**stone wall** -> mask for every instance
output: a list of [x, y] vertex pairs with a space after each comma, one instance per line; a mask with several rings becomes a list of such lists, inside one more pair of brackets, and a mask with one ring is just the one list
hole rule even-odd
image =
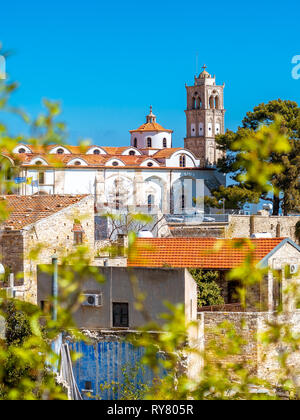
[[242, 237], [249, 238], [252, 234], [266, 232], [271, 233], [272, 237], [288, 237], [297, 243], [299, 243], [295, 236], [295, 225], [300, 219], [298, 216], [280, 216], [258, 215], [229, 215], [229, 222], [225, 223], [219, 222], [203, 223], [195, 225], [173, 224], [169, 224], [170, 232], [173, 237], [206, 237], [229, 238], [240, 238]]
[[[279, 357], [286, 353], [288, 354], [287, 361], [287, 365], [293, 376], [294, 381], [300, 386], [300, 351], [293, 349], [285, 342], [282, 339], [281, 342], [267, 346], [267, 349], [258, 341], [258, 349], [257, 358], [258, 362], [257, 371], [258, 378], [266, 379], [272, 383], [277, 383], [279, 376], [282, 372], [279, 361]], [[300, 310], [295, 310], [297, 311], [282, 314], [276, 317], [274, 313], [261, 315], [258, 318], [258, 337], [269, 328], [267, 323], [275, 323], [289, 326], [290, 330], [295, 337], [299, 337], [300, 329]]]
[[257, 373], [257, 342], [256, 337], [258, 320], [257, 313], [221, 312], [203, 312], [199, 314], [200, 323], [201, 321], [205, 327], [203, 327], [204, 333], [204, 349], [209, 351], [210, 344], [212, 340], [216, 340], [215, 330], [218, 325], [226, 321], [232, 324], [237, 332], [245, 342], [242, 353], [227, 358], [223, 361], [237, 363], [249, 361], [249, 367], [252, 373]]
[[[245, 340], [245, 344], [241, 353], [227, 358], [224, 362], [232, 362], [236, 363], [245, 362], [252, 373], [261, 379], [268, 381], [273, 384], [277, 384], [280, 372], [279, 357], [285, 351], [289, 351], [288, 344], [281, 342], [266, 346], [262, 344], [261, 339], [262, 335], [269, 327], [269, 323], [274, 323], [283, 324], [289, 326], [294, 334], [300, 334], [300, 310], [283, 314], [278, 316], [274, 313], [266, 312], [247, 312], [243, 313], [239, 312], [232, 313], [226, 312], [203, 312], [198, 314], [199, 321], [203, 326], [203, 337], [200, 338], [202, 347], [209, 352], [209, 343], [217, 338], [213, 331], [217, 326], [226, 321], [233, 325], [240, 336]], [[288, 358], [288, 364], [292, 369], [294, 376], [300, 381], [300, 351], [292, 351]]]
[[169, 228], [171, 236], [176, 237], [201, 237], [206, 238], [210, 237], [225, 238], [225, 229], [227, 225], [223, 223], [218, 224], [210, 223], [204, 223], [202, 224], [189, 226], [185, 225], [176, 226], [176, 225], [169, 224]]
[[254, 233], [266, 232], [271, 233], [272, 237], [288, 237], [297, 242], [295, 235], [295, 225], [300, 219], [298, 216], [280, 216], [258, 215], [247, 216], [237, 215], [229, 215], [229, 223], [225, 231], [225, 235], [227, 238], [238, 237], [250, 237]]

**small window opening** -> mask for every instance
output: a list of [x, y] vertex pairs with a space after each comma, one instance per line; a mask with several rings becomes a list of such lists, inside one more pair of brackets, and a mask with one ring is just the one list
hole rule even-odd
[[129, 327], [129, 307], [128, 303], [113, 303], [113, 327]]

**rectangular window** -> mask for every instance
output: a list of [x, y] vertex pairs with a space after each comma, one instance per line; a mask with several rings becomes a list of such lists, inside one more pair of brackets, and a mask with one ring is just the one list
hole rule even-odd
[[90, 381], [85, 381], [85, 390], [88, 391], [92, 391], [92, 382]]
[[113, 303], [113, 327], [129, 327], [129, 307], [128, 303]]
[[45, 183], [45, 172], [39, 172], [39, 185], [44, 185]]
[[83, 243], [83, 232], [74, 232], [74, 243], [75, 245], [79, 245]]

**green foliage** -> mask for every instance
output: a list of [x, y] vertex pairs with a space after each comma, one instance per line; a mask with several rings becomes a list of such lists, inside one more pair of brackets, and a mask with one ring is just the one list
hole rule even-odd
[[41, 336], [39, 337], [33, 332], [36, 328], [34, 324], [38, 309], [33, 305], [13, 300], [8, 300], [1, 298], [0, 302], [1, 314], [6, 320], [6, 325], [5, 340], [0, 343], [0, 400], [30, 400], [47, 399], [66, 399], [65, 395], [60, 388], [56, 385], [54, 376], [51, 370], [48, 369], [46, 364], [47, 356], [51, 354], [51, 350], [48, 344]]
[[[6, 321], [6, 333], [5, 340], [0, 340], [0, 399], [13, 400], [40, 400], [67, 399], [66, 393], [56, 383], [52, 368], [58, 363], [58, 357], [51, 348], [51, 343], [63, 332], [71, 334], [74, 338], [85, 339], [77, 329], [72, 316], [79, 306], [82, 299], [81, 292], [83, 283], [87, 277], [93, 276], [96, 281], [104, 281], [97, 268], [91, 265], [92, 251], [84, 246], [78, 246], [75, 251], [67, 254], [62, 250], [57, 251], [60, 265], [59, 281], [60, 295], [57, 303], [50, 298], [50, 302], [57, 305], [58, 319], [55, 321], [46, 316], [37, 306], [14, 299], [7, 299], [5, 294], [0, 294], [0, 316]], [[0, 186], [2, 191], [11, 191], [15, 186], [12, 180], [6, 178], [11, 166], [9, 156], [19, 142], [39, 146], [42, 154], [44, 148], [50, 143], [62, 143], [65, 139], [65, 125], [61, 122], [55, 120], [60, 113], [59, 102], [44, 101], [46, 112], [32, 120], [20, 109], [10, 106], [10, 96], [17, 90], [17, 84], [0, 80], [0, 148], [1, 152], [0, 175]], [[31, 136], [22, 135], [10, 136], [8, 128], [1, 118], [11, 112], [21, 117], [25, 123], [29, 125]], [[46, 244], [38, 244], [35, 249], [26, 250], [31, 259], [32, 263], [38, 262], [39, 256]], [[6, 220], [9, 214], [4, 201], [0, 201], [0, 222]], [[40, 266], [47, 274], [52, 275], [53, 266]], [[54, 155], [52, 164], [57, 164]], [[18, 161], [14, 169], [18, 170]], [[74, 353], [74, 358], [79, 357]]]
[[[197, 321], [187, 322], [184, 304], [173, 306], [166, 302], [167, 313], [161, 315], [161, 324], [152, 322], [144, 306], [145, 295], [138, 289], [134, 270], [129, 270], [137, 310], [149, 321], [131, 340], [137, 346], [141, 346], [146, 349], [140, 365], [150, 367], [157, 379], [165, 372], [164, 378], [156, 381], [149, 387], [145, 384], [134, 385], [139, 366], [123, 372], [124, 384], [107, 384], [116, 388], [124, 399], [188, 400], [193, 399], [276, 399], [276, 386], [280, 386], [288, 398], [300, 399], [298, 367], [292, 358], [300, 352], [300, 337], [286, 321], [281, 306], [278, 313], [269, 316], [267, 327], [258, 339], [266, 357], [280, 346], [281, 350], [277, 359], [280, 368], [275, 383], [270, 384], [257, 379], [250, 359], [244, 356], [248, 338], [244, 336], [245, 320], [236, 326], [227, 321], [206, 332], [204, 352], [193, 334], [199, 327]], [[0, 316], [6, 320], [6, 338], [0, 341], [0, 400], [47, 400], [66, 399], [66, 395], [56, 383], [51, 367], [57, 363], [57, 355], [51, 350], [51, 342], [64, 332], [78, 339], [85, 339], [77, 329], [72, 316], [80, 304], [82, 285], [87, 278], [91, 277], [100, 282], [104, 280], [99, 274], [98, 268], [91, 265], [91, 251], [81, 245], [73, 253], [59, 256], [60, 295], [57, 303], [59, 320], [55, 321], [44, 315], [37, 306], [0, 296]], [[299, 151], [299, 109], [296, 103], [279, 100], [257, 106], [252, 113], [248, 113], [237, 133], [229, 132], [218, 138], [219, 147], [229, 151], [228, 160], [219, 162], [219, 168], [226, 173], [234, 172], [233, 179], [238, 183], [228, 189], [216, 191], [213, 198], [217, 200], [223, 196], [240, 206], [245, 202], [273, 196], [275, 215], [281, 201], [285, 212], [298, 207]], [[55, 121], [60, 112], [59, 103], [44, 100], [45, 112], [32, 120], [21, 110], [10, 106], [10, 96], [17, 88], [17, 84], [0, 80], [0, 117], [3, 111], [16, 113], [32, 128], [30, 138], [23, 135], [11, 136], [6, 125], [0, 119], [0, 148], [2, 155], [0, 174], [0, 186], [8, 190], [14, 186], [11, 180], [7, 180], [7, 171], [10, 167], [8, 156], [19, 141], [39, 145], [42, 151], [47, 144], [65, 142], [65, 123]], [[249, 251], [244, 262], [229, 273], [229, 280], [239, 281], [240, 286], [237, 291], [242, 305], [246, 310], [253, 286], [261, 285], [267, 271], [258, 267], [255, 258], [255, 247], [249, 241], [241, 240], [235, 246], [241, 247], [247, 244]], [[199, 297], [201, 303], [216, 301], [218, 297], [214, 274], [199, 273], [194, 273], [202, 289]], [[300, 304], [299, 284], [289, 279], [286, 295], [293, 297], [298, 308]], [[4, 221], [10, 213], [0, 201], [0, 221]], [[128, 255], [134, 252], [135, 234], [130, 232]], [[31, 257], [37, 259], [44, 246], [40, 243], [35, 250], [30, 250]], [[263, 387], [268, 391], [264, 394], [257, 393], [253, 387]], [[51, 275], [53, 267], [45, 265], [40, 268]], [[147, 223], [147, 218], [137, 219], [133, 215], [132, 222]], [[278, 114], [282, 116], [281, 120], [274, 118]]]
[[118, 400], [143, 400], [146, 396], [150, 389], [151, 384], [144, 384], [137, 376], [145, 373], [145, 368], [141, 363], [137, 363], [134, 367], [128, 364], [122, 367], [122, 372], [123, 378], [119, 379], [121, 381], [108, 383], [107, 382], [100, 386], [100, 392], [111, 391], [113, 394], [118, 395]]
[[220, 149], [227, 152], [227, 157], [218, 161], [218, 167], [221, 172], [228, 174], [234, 182], [227, 189], [221, 188], [213, 193], [213, 199], [208, 199], [207, 204], [216, 203], [217, 199], [224, 198], [228, 201], [227, 208], [241, 208], [246, 202], [257, 203], [261, 198], [273, 202], [273, 214], [277, 216], [281, 205], [285, 215], [290, 211], [299, 211], [300, 205], [300, 191], [299, 187], [300, 163], [300, 109], [296, 103], [291, 101], [283, 101], [279, 99], [258, 105], [252, 112], [248, 112], [237, 132], [228, 131], [223, 135], [219, 135], [216, 140]]
[[29, 319], [24, 312], [17, 309], [13, 301], [8, 301], [6, 311], [6, 328], [5, 332], [6, 344], [9, 346], [13, 345], [16, 346], [21, 346], [27, 338], [31, 336], [32, 332], [30, 326]]
[[204, 271], [200, 269], [189, 269], [190, 272], [197, 284], [198, 290], [198, 307], [214, 305], [224, 305], [224, 300], [222, 296], [222, 290], [217, 283], [220, 276], [219, 272], [213, 271]]

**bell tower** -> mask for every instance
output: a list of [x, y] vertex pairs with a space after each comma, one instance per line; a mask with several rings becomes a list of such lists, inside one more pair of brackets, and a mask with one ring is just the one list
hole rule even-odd
[[207, 66], [203, 65], [203, 70], [198, 77], [195, 76], [193, 86], [186, 86], [187, 96], [187, 109], [185, 110], [186, 118], [186, 136], [184, 140], [184, 147], [192, 151], [200, 160], [201, 167], [211, 167], [215, 165], [218, 159], [223, 156], [223, 152], [216, 149], [215, 136], [219, 134], [223, 134], [225, 129], [224, 124], [224, 118], [225, 114], [223, 93], [225, 85], [216, 85], [215, 76], [211, 76], [206, 70]]

